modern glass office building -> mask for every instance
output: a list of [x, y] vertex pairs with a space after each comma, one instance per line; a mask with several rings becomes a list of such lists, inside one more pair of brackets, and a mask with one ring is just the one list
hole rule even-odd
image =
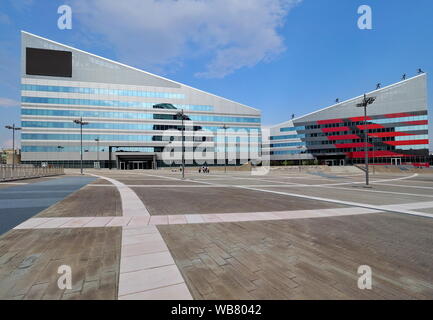
[[375, 97], [375, 102], [368, 106], [368, 117], [364, 118], [364, 108], [356, 106], [363, 101], [363, 95], [331, 106], [280, 124], [270, 128], [269, 143], [263, 147], [264, 154], [268, 154], [273, 164], [280, 164], [309, 162], [324, 163], [332, 165], [338, 165], [364, 163], [365, 153], [365, 130], [368, 136], [368, 156], [372, 164], [406, 164], [423, 165], [428, 163], [429, 150], [427, 92], [427, 75], [423, 73], [414, 77], [368, 93], [366, 97]]
[[[208, 165], [221, 164], [220, 157], [229, 158], [229, 150], [246, 153], [247, 161], [256, 158], [260, 139], [260, 112], [255, 109], [144, 71], [67, 46], [26, 32], [22, 32], [21, 90], [22, 100], [22, 162], [34, 164], [60, 164], [66, 167], [78, 167], [80, 163], [81, 137], [83, 146], [83, 159], [85, 167], [92, 167], [99, 164], [102, 168], [112, 166], [124, 169], [154, 168], [180, 164], [182, 147], [187, 165]], [[83, 134], [80, 136], [80, 125], [73, 122], [80, 119], [88, 124], [83, 126]], [[230, 163], [239, 165], [240, 160], [231, 154]], [[163, 156], [166, 151], [171, 151], [168, 162]], [[182, 146], [182, 131], [185, 138]], [[206, 155], [198, 157], [203, 151]]]

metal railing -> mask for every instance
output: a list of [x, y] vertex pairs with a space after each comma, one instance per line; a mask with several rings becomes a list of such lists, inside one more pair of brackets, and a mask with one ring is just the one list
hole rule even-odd
[[18, 180], [20, 179], [35, 178], [51, 176], [60, 175], [64, 174], [64, 167], [51, 166], [43, 167], [38, 167], [31, 165], [15, 165], [15, 168], [13, 170], [12, 165], [0, 165], [0, 182], [5, 181]]

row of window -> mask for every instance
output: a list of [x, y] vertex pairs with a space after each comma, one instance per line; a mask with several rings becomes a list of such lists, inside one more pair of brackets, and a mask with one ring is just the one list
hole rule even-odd
[[[155, 119], [156, 115], [149, 113], [118, 112], [104, 111], [97, 111], [75, 110], [61, 110], [39, 109], [28, 109], [22, 108], [22, 115], [58, 116], [75, 117], [106, 118], [129, 119]], [[260, 118], [233, 117], [225, 116], [194, 115], [190, 115], [189, 118], [194, 121], [209, 122], [239, 122], [260, 123]]]
[[[421, 140], [428, 139], [428, 135], [413, 135], [409, 136], [389, 137], [383, 137], [379, 138], [369, 137], [368, 140], [369, 143], [375, 143], [375, 144], [383, 142], [394, 141], [402, 141], [417, 140]], [[306, 146], [319, 145], [338, 144], [359, 143], [364, 142], [364, 139], [348, 139], [344, 140], [330, 140], [310, 141], [306, 141]]]
[[[206, 148], [198, 147], [186, 147], [184, 148], [186, 152], [192, 151], [213, 152], [258, 152], [259, 148], [257, 146], [245, 147], [243, 146], [231, 147], [227, 146], [224, 151], [224, 147], [204, 147]], [[22, 146], [22, 152], [81, 152], [80, 146]], [[119, 147], [115, 148], [113, 147], [111, 152], [163, 152], [163, 148], [159, 147]], [[84, 153], [89, 152], [97, 152], [98, 150], [97, 146], [83, 146]], [[109, 147], [99, 146], [99, 152], [109, 152]], [[172, 147], [172, 151], [181, 151], [181, 147], [177, 148]]]
[[[176, 125], [158, 125], [138, 123], [107, 123], [91, 122], [84, 128], [93, 129], [122, 130], [165, 130], [174, 129], [179, 130], [183, 127]], [[79, 128], [76, 124], [71, 121], [69, 122], [59, 122], [37, 121], [22, 121], [21, 125], [22, 127], [37, 128]], [[232, 127], [227, 129], [228, 133], [232, 132], [243, 131], [252, 132], [257, 131], [258, 133], [259, 128], [243, 127]], [[201, 127], [196, 127], [198, 131], [201, 129], [214, 132], [224, 130], [220, 127], [216, 126], [205, 126]], [[188, 127], [185, 128], [188, 130]]]
[[[426, 149], [428, 150], [429, 145], [409, 145], [405, 146], [388, 146], [372, 147], [368, 148], [368, 151], [373, 153], [377, 151], [391, 151], [398, 152], [398, 150], [417, 150]], [[348, 152], [364, 152], [365, 149], [362, 147], [358, 148], [346, 148], [324, 149], [309, 149], [309, 152], [315, 154], [339, 153]]]
[[[113, 107], [140, 108], [151, 109], [158, 104], [154, 103], [132, 101], [103, 100], [83, 99], [54, 98], [40, 97], [32, 97], [22, 96], [22, 103], [58, 104], [71, 105], [101, 106]], [[197, 111], [212, 111], [214, 110], [213, 106], [201, 105], [177, 104], [172, 104], [178, 109]]]
[[305, 130], [305, 126], [299, 126], [295, 127], [288, 127], [280, 128], [280, 132], [285, 132], [296, 131]]
[[90, 94], [108, 95], [129, 96], [141, 97], [158, 98], [185, 99], [185, 95], [178, 93], [156, 92], [129, 90], [112, 89], [94, 88], [71, 87], [65, 86], [60, 86], [38, 85], [22, 84], [21, 88], [22, 90], [31, 91], [59, 92], [69, 93]]
[[[415, 116], [411, 116], [391, 118], [375, 119], [371, 120], [367, 120], [367, 124], [372, 124], [370, 123], [379, 124], [383, 124], [403, 122], [413, 121], [428, 120], [428, 116], [426, 115], [419, 115]], [[351, 126], [364, 125], [365, 123], [363, 120], [361, 121], [350, 121], [352, 122], [347, 121], [338, 123], [332, 123], [319, 125], [319, 124], [310, 125], [304, 126], [306, 130], [326, 128], [331, 128], [345, 126]]]
[[[97, 139], [101, 141], [163, 141], [163, 136], [141, 135], [129, 135], [107, 134], [83, 134], [83, 140], [89, 141]], [[80, 140], [80, 134], [64, 134], [50, 133], [48, 134], [44, 133], [22, 133], [22, 140]], [[207, 137], [199, 135], [185, 137], [185, 140], [191, 140], [193, 137], [195, 141], [214, 141], [224, 143], [224, 137], [226, 142], [241, 142], [245, 143], [250, 142], [258, 142], [260, 138], [256, 137], [241, 136], [231, 137], [218, 136], [214, 137]], [[180, 140], [180, 136], [175, 137], [173, 136], [168, 136], [164, 138], [171, 141]]]
[[428, 130], [428, 125], [416, 125], [412, 126], [408, 126], [396, 127], [398, 130], [399, 131], [404, 132], [408, 131], [423, 130]]
[[297, 150], [284, 150], [282, 151], [271, 151], [270, 155], [281, 155], [294, 154], [298, 154], [305, 153], [305, 151]]
[[426, 135], [417, 135], [403, 136], [399, 136], [395, 137], [395, 140], [398, 141], [415, 140], [419, 140], [428, 139], [428, 135], [424, 134]]
[[292, 143], [287, 143], [271, 144], [270, 146], [275, 148], [284, 147], [301, 146], [305, 146], [305, 143], [303, 142], [290, 142]]
[[[402, 132], [420, 130], [428, 130], [428, 126], [411, 126], [409, 127], [384, 128], [372, 129], [368, 130], [369, 134], [370, 133], [395, 132], [395, 130], [398, 130], [398, 132]], [[354, 130], [348, 131], [328, 132], [312, 133], [306, 134], [307, 139], [308, 138], [313, 137], [319, 137], [336, 136], [340, 135], [357, 134], [357, 135], [364, 134], [364, 130], [356, 129]]]
[[428, 149], [429, 147], [429, 145], [425, 144], [423, 145], [411, 145], [403, 146], [399, 146], [396, 148], [403, 150], [411, 150]]
[[383, 124], [399, 122], [419, 121], [424, 120], [428, 120], [428, 116], [426, 115], [422, 115], [420, 116], [416, 116], [402, 117], [396, 118], [376, 119], [370, 120], [368, 121], [377, 124]]
[[296, 139], [305, 138], [305, 134], [296, 134], [294, 135], [288, 135], [276, 136], [272, 136], [271, 135], [270, 140], [279, 140], [292, 139]]
[[[80, 146], [22, 146], [21, 151], [24, 152], [80, 152], [81, 149]], [[113, 147], [111, 152], [154, 152], [156, 148], [152, 147], [116, 147], [118, 148]], [[84, 152], [98, 152], [98, 147], [96, 146], [83, 146]], [[106, 146], [99, 146], [99, 152], [108, 152], [109, 148]]]

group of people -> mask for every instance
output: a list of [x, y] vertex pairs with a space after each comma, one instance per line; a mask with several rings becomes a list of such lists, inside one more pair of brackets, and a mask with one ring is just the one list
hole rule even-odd
[[206, 166], [201, 166], [203, 167], [199, 168], [199, 173], [208, 173], [210, 172], [208, 167]]

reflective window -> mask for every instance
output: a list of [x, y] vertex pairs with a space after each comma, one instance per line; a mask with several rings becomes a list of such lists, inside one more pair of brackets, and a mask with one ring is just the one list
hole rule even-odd
[[[61, 146], [64, 148], [59, 148], [56, 146], [22, 146], [22, 152], [80, 152], [80, 146]], [[155, 151], [153, 147], [121, 147], [123, 148], [117, 147], [119, 148], [112, 148], [112, 152], [153, 152]], [[83, 145], [83, 150], [87, 150], [90, 152], [98, 152], [97, 146], [87, 146]], [[99, 146], [99, 152], [109, 152], [109, 148], [106, 146]]]
[[126, 96], [149, 97], [165, 98], [178, 99], [185, 99], [185, 95], [180, 93], [154, 92], [143, 91], [127, 90], [114, 89], [92, 88], [73, 87], [61, 86], [35, 85], [26, 84], [22, 84], [21, 87], [22, 90], [31, 91], [58, 92], [71, 93], [88, 94], [111, 95]]
[[[153, 136], [139, 135], [117, 135], [101, 134], [103, 135], [97, 134], [83, 134], [83, 140], [87, 140], [86, 141], [98, 139], [105, 141], [153, 141]], [[41, 134], [31, 133], [33, 134], [26, 133], [22, 133], [22, 140], [80, 140], [80, 134]]]
[[296, 154], [300, 154], [304, 151], [298, 150], [285, 150], [281, 151], [271, 151], [271, 155], [279, 155]]
[[[152, 109], [157, 103], [130, 101], [104, 100], [82, 99], [53, 98], [41, 97], [32, 97], [22, 96], [22, 102], [25, 103], [57, 104], [76, 105], [103, 106], [113, 107], [136, 108], [141, 108]], [[173, 104], [177, 109], [180, 109], [196, 111], [213, 111], [213, 106], [201, 105], [174, 104]]]
[[417, 140], [419, 140], [428, 139], [428, 135], [426, 134], [424, 135], [417, 135], [403, 136], [399, 136], [395, 137], [395, 140], [398, 141]]
[[305, 135], [303, 134], [297, 134], [295, 135], [290, 135], [276, 136], [272, 136], [271, 135], [270, 140], [281, 140], [290, 139], [305, 138]]
[[294, 142], [290, 143], [283, 143], [275, 144], [271, 144], [271, 147], [277, 148], [280, 147], [284, 147], [301, 146], [305, 146], [305, 143], [303, 142]]
[[[24, 115], [58, 116], [79, 117], [86, 117], [107, 118], [130, 119], [154, 119], [154, 114], [150, 113], [141, 113], [123, 112], [103, 111], [69, 110], [61, 110], [39, 109], [27, 109], [23, 108], [20, 112]], [[188, 117], [193, 121], [212, 122], [241, 122], [260, 123], [260, 118], [233, 117], [223, 116], [192, 115]]]
[[428, 130], [428, 125], [413, 125], [415, 126], [410, 126], [396, 127], [396, 130], [401, 131], [409, 131], [424, 130]]
[[423, 145], [411, 145], [403, 146], [399, 146], [396, 148], [403, 150], [409, 150], [413, 149], [411, 150], [428, 149], [429, 147], [429, 145], [425, 144]]
[[305, 126], [300, 126], [296, 127], [288, 127], [280, 128], [280, 132], [285, 132], [294, 131], [305, 130]]
[[[94, 129], [121, 130], [161, 130], [176, 129], [180, 129], [180, 126], [166, 125], [159, 125], [135, 123], [120, 123], [118, 122], [110, 123], [90, 122], [85, 128]], [[36, 121], [22, 121], [21, 125], [22, 127], [37, 128], [78, 128], [72, 121], [64, 122]], [[232, 131], [235, 132], [241, 131], [252, 132], [256, 131], [259, 132], [260, 128], [254, 127], [230, 127], [227, 131], [228, 133]], [[196, 129], [198, 130], [202, 129], [214, 132], [218, 131], [222, 131], [222, 128], [218, 126], [203, 126]]]
[[423, 120], [428, 120], [428, 116], [426, 115], [422, 115], [418, 116], [414, 116], [404, 117], [395, 118], [377, 119], [370, 120], [368, 121], [377, 124], [395, 123], [400, 122], [418, 121]]

